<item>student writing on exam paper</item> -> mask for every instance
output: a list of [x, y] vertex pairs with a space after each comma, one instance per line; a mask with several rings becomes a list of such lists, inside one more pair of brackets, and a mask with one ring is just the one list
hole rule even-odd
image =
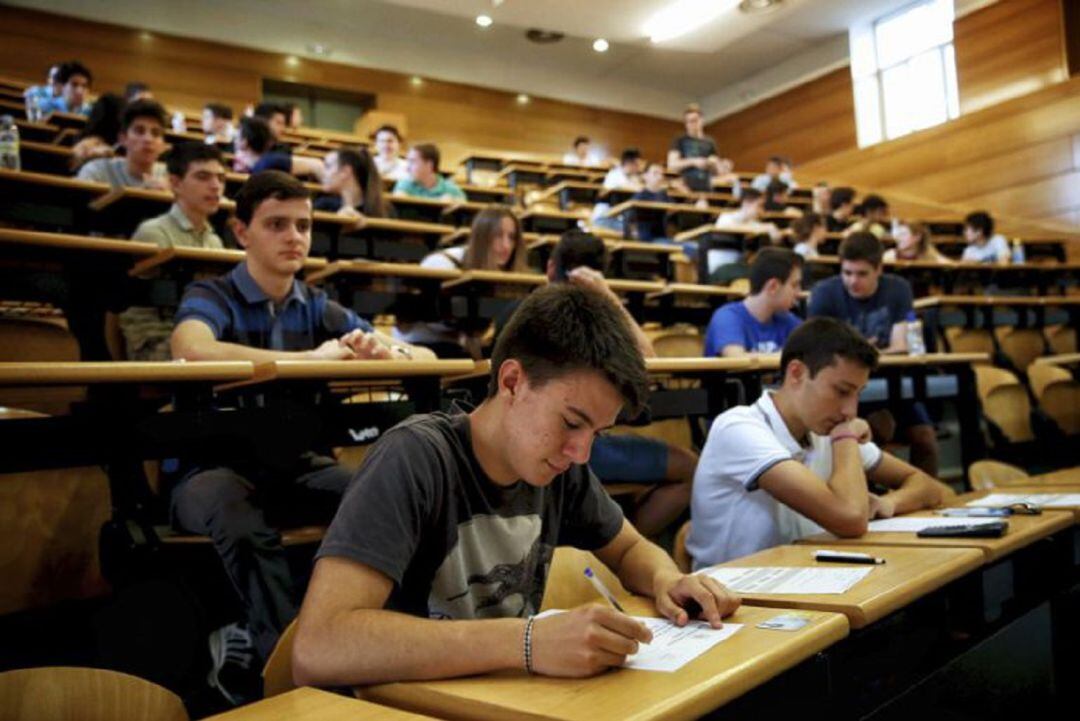
[[459, 676], [518, 668], [553, 676], [588, 676], [621, 664], [651, 637], [643, 623], [597, 603], [537, 619], [554, 547], [566, 544], [590, 550], [633, 592], [654, 598], [658, 612], [680, 626], [688, 622], [686, 607], [692, 599], [715, 628], [740, 602], [712, 579], [681, 574], [670, 557], [630, 525], [587, 466], [594, 437], [613, 424], [624, 405], [635, 413], [644, 401], [648, 385], [645, 364], [621, 309], [596, 290], [556, 283], [531, 293], [517, 310], [495, 345], [488, 396], [474, 411], [416, 415], [386, 433], [373, 447], [349, 488], [322, 545], [300, 616], [292, 656], [294, 681], [306, 685], [346, 685]]
[[[697, 568], [723, 562], [824, 530], [846, 538], [864, 534], [869, 520], [939, 505], [953, 493], [945, 485], [870, 443], [870, 426], [856, 416], [859, 394], [877, 363], [878, 352], [851, 326], [830, 318], [814, 318], [802, 324], [788, 339], [781, 356], [782, 385], [776, 390], [766, 390], [755, 404], [735, 407], [718, 416], [710, 430], [694, 480], [691, 508], [692, 527], [686, 546]], [[868, 491], [868, 480], [894, 490], [879, 496]]]

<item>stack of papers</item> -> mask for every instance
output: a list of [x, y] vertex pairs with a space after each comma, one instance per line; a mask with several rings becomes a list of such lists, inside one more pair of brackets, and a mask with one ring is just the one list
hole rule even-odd
[[725, 567], [701, 571], [737, 593], [772, 594], [843, 594], [870, 573], [874, 566], [860, 568], [770, 567], [753, 567], [739, 568]]
[[916, 533], [926, 528], [946, 527], [950, 526], [963, 527], [975, 527], [1000, 523], [1000, 519], [992, 518], [978, 518], [974, 519], [953, 517], [903, 517], [899, 518], [882, 519], [871, 521], [868, 525], [868, 532], [907, 532]]
[[1080, 494], [1033, 493], [1029, 494], [1003, 493], [994, 493], [966, 504], [971, 507], [1001, 507], [1021, 503], [1027, 503], [1039, 506], [1052, 508], [1057, 507], [1062, 508], [1080, 506]]

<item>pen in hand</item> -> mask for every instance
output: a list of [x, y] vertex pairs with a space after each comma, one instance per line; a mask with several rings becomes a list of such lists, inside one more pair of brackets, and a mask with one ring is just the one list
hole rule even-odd
[[599, 594], [613, 606], [618, 612], [625, 613], [624, 609], [618, 602], [614, 596], [594, 573], [589, 566], [584, 569], [584, 574], [592, 584]]

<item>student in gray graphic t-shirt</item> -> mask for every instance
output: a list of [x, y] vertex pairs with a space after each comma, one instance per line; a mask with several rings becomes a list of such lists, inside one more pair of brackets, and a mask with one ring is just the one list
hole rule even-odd
[[614, 424], [623, 406], [636, 413], [648, 392], [644, 362], [620, 308], [597, 291], [560, 284], [538, 289], [522, 303], [495, 345], [488, 397], [471, 413], [417, 415], [388, 432], [374, 447], [349, 488], [322, 545], [301, 613], [293, 650], [293, 676], [302, 684], [351, 685], [420, 678], [443, 678], [519, 668], [550, 676], [587, 676], [620, 664], [651, 636], [642, 624], [610, 607], [594, 604], [537, 619], [554, 547], [564, 544], [590, 550], [633, 592], [654, 598], [658, 612], [682, 626], [689, 620], [687, 608], [693, 600], [715, 628], [740, 601], [708, 577], [683, 575], [663, 551], [645, 539], [626, 520], [586, 465], [595, 434]]

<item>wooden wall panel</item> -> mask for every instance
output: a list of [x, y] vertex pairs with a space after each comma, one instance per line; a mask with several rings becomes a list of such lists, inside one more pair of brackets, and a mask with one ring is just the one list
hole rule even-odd
[[1061, 0], [1003, 0], [962, 18], [955, 23], [954, 36], [961, 115], [1011, 98], [1026, 94], [1066, 79], [1062, 7]]
[[762, 168], [768, 156], [780, 153], [790, 156], [796, 165], [853, 147], [856, 142], [852, 85], [849, 68], [846, 66], [709, 124], [706, 131], [716, 139], [722, 153], [733, 160], [737, 168], [755, 170]]
[[[295, 67], [287, 64], [285, 55], [154, 33], [150, 34], [110, 24], [96, 23], [0, 5], [0, 27], [4, 27], [4, 43], [0, 44], [0, 74], [29, 79], [42, 78], [49, 63], [77, 56], [95, 72], [95, 91], [118, 90], [129, 80], [147, 81], [160, 99], [174, 109], [198, 110], [207, 99], [225, 102], [237, 109], [258, 98], [263, 77], [376, 94], [378, 110], [407, 114], [411, 139], [435, 141], [456, 149], [485, 149], [562, 155], [576, 136], [585, 132], [615, 155], [625, 146], [635, 145], [652, 158], [663, 157], [672, 138], [680, 132], [680, 123], [631, 113], [604, 110], [536, 97], [526, 106], [516, 103], [516, 94], [432, 80], [413, 86], [408, 75], [304, 59]], [[446, 152], [447, 159], [453, 163], [455, 153]]]
[[[959, 19], [955, 25], [955, 48], [962, 115], [1066, 80], [1062, 5], [1076, 0], [1003, 0]], [[707, 131], [716, 138], [723, 152], [736, 161], [736, 168], [757, 170], [771, 154], [789, 154], [797, 165], [856, 148], [853, 97], [850, 70], [847, 66], [708, 124]]]

